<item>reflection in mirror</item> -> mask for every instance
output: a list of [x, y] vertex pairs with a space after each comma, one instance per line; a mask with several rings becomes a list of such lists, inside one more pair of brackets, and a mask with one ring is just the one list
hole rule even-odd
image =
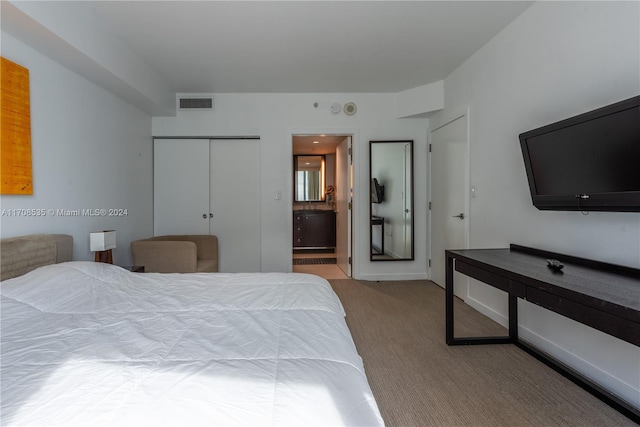
[[325, 194], [325, 155], [298, 155], [294, 157], [294, 187], [295, 201], [323, 201]]
[[414, 260], [413, 217], [413, 141], [408, 140], [400, 141], [370, 141], [370, 179], [371, 183], [370, 210], [370, 233], [371, 261]]

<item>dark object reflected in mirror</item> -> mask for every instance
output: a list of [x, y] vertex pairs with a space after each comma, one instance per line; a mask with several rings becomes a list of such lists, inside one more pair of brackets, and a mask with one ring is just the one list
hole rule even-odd
[[408, 140], [391, 141], [370, 141], [370, 180], [371, 184], [370, 199], [370, 261], [389, 261], [414, 260], [414, 229], [413, 206], [413, 140]]
[[294, 155], [294, 194], [296, 202], [303, 201], [325, 201], [325, 155]]
[[382, 203], [384, 200], [384, 186], [379, 184], [377, 178], [372, 178], [371, 187], [371, 203]]

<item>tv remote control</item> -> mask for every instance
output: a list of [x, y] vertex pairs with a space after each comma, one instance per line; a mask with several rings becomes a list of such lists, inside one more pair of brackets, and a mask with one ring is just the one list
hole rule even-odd
[[555, 259], [547, 259], [548, 267], [553, 270], [557, 270], [557, 271], [561, 270], [564, 266], [559, 260]]

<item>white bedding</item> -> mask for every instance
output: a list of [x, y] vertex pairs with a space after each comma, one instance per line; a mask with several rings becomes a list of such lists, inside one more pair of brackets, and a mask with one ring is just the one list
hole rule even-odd
[[276, 273], [217, 274], [135, 274], [115, 266], [90, 262], [72, 262], [41, 267], [23, 276], [1, 282], [1, 371], [2, 425], [63, 425], [162, 426], [231, 425], [272, 426], [353, 425], [372, 426], [384, 425], [345, 321], [343, 307], [326, 280], [313, 275]]

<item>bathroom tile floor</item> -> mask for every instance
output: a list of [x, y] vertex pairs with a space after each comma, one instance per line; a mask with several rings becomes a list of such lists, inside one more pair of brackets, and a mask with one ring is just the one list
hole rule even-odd
[[[292, 265], [293, 272], [313, 274], [317, 275], [326, 279], [346, 279], [347, 277], [345, 273], [335, 264], [314, 264], [310, 265]], [[335, 258], [335, 253], [301, 253], [297, 252], [293, 254], [293, 259], [310, 258]]]

